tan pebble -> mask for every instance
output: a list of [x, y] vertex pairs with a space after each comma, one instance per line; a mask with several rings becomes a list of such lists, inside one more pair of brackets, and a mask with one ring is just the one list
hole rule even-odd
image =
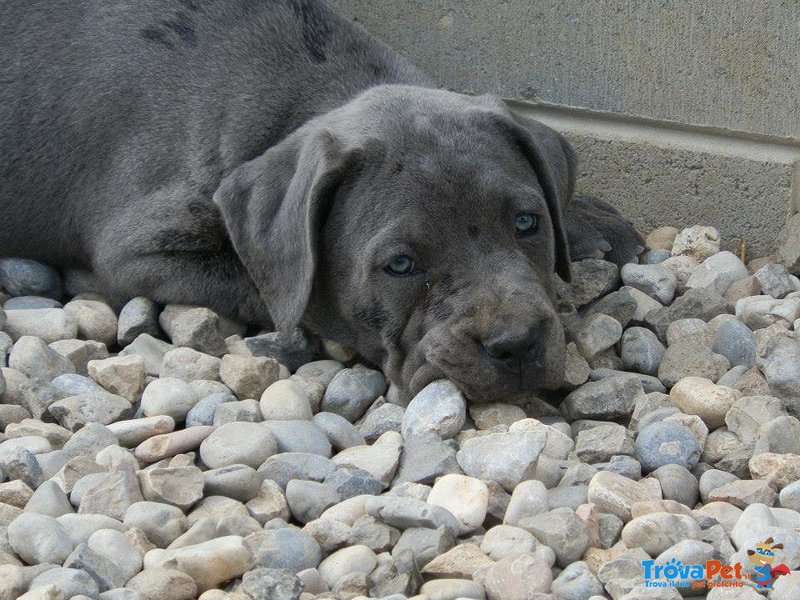
[[140, 460], [151, 463], [183, 453], [197, 449], [203, 441], [215, 430], [215, 426], [197, 426], [156, 436], [147, 439], [136, 447], [134, 454]]

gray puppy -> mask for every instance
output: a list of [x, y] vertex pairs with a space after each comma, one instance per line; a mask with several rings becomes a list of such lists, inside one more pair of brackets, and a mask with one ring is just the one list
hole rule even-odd
[[[570, 259], [563, 212], [572, 193], [575, 160], [569, 147], [553, 130], [509, 112], [499, 100], [438, 91], [423, 74], [320, 0], [70, 0], [5, 0], [0, 13], [0, 255], [34, 257], [50, 263], [91, 269], [115, 302], [142, 294], [160, 302], [204, 305], [248, 323], [289, 328], [298, 323], [317, 334], [343, 342], [383, 369], [406, 397], [438, 377], [452, 378], [472, 400], [492, 400], [520, 390], [558, 386], [563, 374], [564, 337], [554, 305], [554, 272], [568, 279]], [[628, 259], [639, 240], [629, 224], [597, 202], [584, 202], [569, 228], [584, 254], [615, 252], [618, 261]]]

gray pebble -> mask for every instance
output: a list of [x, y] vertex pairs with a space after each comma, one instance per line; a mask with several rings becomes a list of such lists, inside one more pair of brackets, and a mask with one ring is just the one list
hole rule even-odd
[[73, 339], [77, 337], [78, 325], [74, 318], [62, 309], [27, 309], [8, 311], [5, 315], [4, 331], [15, 341], [24, 336], [33, 336], [39, 338], [45, 343], [51, 343], [58, 340]]
[[764, 424], [772, 420], [785, 415], [783, 404], [779, 399], [769, 396], [746, 396], [735, 401], [725, 416], [725, 423], [730, 431], [734, 433], [746, 447], [752, 448], [758, 436], [759, 428]]
[[141, 408], [144, 415], [149, 416], [167, 415], [171, 417], [177, 422], [183, 421], [189, 412], [199, 400], [196, 393], [188, 383], [182, 380], [174, 378], [160, 378], [149, 383], [144, 390], [141, 401]]
[[376, 477], [370, 473], [362, 469], [349, 467], [340, 467], [326, 477], [324, 483], [334, 489], [342, 500], [361, 495], [380, 495], [384, 488], [383, 483]]
[[709, 502], [726, 502], [735, 506], [743, 509], [753, 504], [763, 504], [767, 506], [772, 506], [778, 494], [766, 480], [736, 480], [716, 488], [709, 493]]
[[217, 405], [214, 414], [213, 425], [218, 426], [238, 422], [258, 423], [263, 419], [259, 402], [253, 399], [245, 399], [247, 400], [225, 402]]
[[313, 359], [314, 351], [314, 343], [304, 335], [301, 329], [297, 328], [290, 333], [272, 332], [244, 339], [246, 346], [254, 356], [273, 358], [293, 372]]
[[178, 378], [185, 381], [202, 380], [219, 380], [221, 359], [190, 348], [180, 347], [169, 351], [163, 356], [159, 371], [160, 377]]
[[89, 340], [59, 340], [48, 345], [54, 350], [69, 360], [75, 368], [76, 373], [84, 376], [88, 374], [88, 362], [95, 360], [100, 360], [108, 358], [109, 354], [106, 345], [100, 342]]
[[800, 316], [800, 299], [793, 297], [789, 297], [782, 299], [776, 299], [769, 296], [758, 295], [738, 299], [735, 306], [735, 315], [753, 330], [765, 328], [773, 324], [780, 323], [788, 326]]
[[[612, 317], [618, 321], [623, 327], [627, 327], [636, 314], [638, 306], [637, 300], [630, 291], [633, 288], [626, 288], [611, 293], [601, 298], [582, 311], [583, 318], [587, 318], [595, 314], [603, 314]], [[656, 307], [660, 307], [660, 304], [656, 302]]]
[[667, 304], [671, 302], [675, 294], [677, 283], [676, 275], [670, 270], [658, 264], [650, 265], [639, 265], [630, 263], [623, 266], [620, 273], [622, 280], [625, 285], [639, 290], [663, 304]]
[[73, 550], [74, 544], [62, 526], [53, 517], [32, 513], [23, 513], [10, 523], [7, 530], [8, 540], [15, 553], [28, 564], [51, 563], [59, 564], [63, 563]]
[[254, 498], [260, 492], [262, 478], [252, 467], [242, 464], [232, 464], [203, 472], [204, 488], [204, 495], [221, 496], [229, 497], [242, 502], [246, 502]]
[[579, 432], [576, 441], [575, 451], [578, 457], [585, 462], [592, 463], [605, 462], [615, 455], [633, 455], [634, 451], [633, 440], [633, 434], [623, 426], [614, 424], [608, 424], [595, 427]]
[[800, 454], [800, 421], [792, 416], [780, 416], [761, 424], [758, 428], [754, 449], [754, 454], [770, 453], [783, 454]]
[[145, 533], [150, 541], [160, 548], [165, 548], [187, 530], [187, 522], [182, 510], [174, 506], [162, 503], [147, 501], [132, 503], [126, 511], [123, 522], [126, 527], [137, 527]]
[[[591, 570], [586, 562], [578, 561], [567, 566], [558, 576], [553, 582], [551, 588], [554, 596], [560, 600], [584, 600], [593, 596], [603, 596], [605, 590], [602, 583], [597, 578]], [[667, 251], [661, 251], [667, 254]]]
[[534, 433], [522, 431], [520, 432], [496, 433], [464, 440], [456, 456], [458, 463], [465, 474], [475, 478], [495, 481], [511, 492], [520, 482], [533, 476], [543, 445], [541, 438]]
[[290, 421], [264, 421], [262, 425], [272, 433], [277, 443], [278, 452], [297, 452], [318, 454], [327, 458], [331, 456], [332, 446], [324, 431], [311, 421], [301, 420], [294, 420]]
[[268, 458], [278, 451], [278, 443], [268, 429], [259, 424], [243, 422], [235, 422], [220, 426], [200, 444], [200, 456], [205, 464], [211, 469], [236, 464], [242, 464], [257, 468]]
[[594, 314], [584, 320], [584, 321], [574, 334], [576, 345], [582, 356], [589, 361], [598, 354], [610, 348], [619, 341], [622, 334], [622, 325], [615, 318], [602, 314]]
[[135, 297], [125, 304], [119, 313], [117, 325], [117, 338], [120, 346], [128, 346], [138, 335], [145, 334], [158, 338], [162, 333], [158, 323], [158, 306], [146, 297]]
[[321, 405], [321, 410], [338, 414], [353, 423], [362, 416], [370, 405], [381, 395], [385, 393], [387, 385], [383, 374], [378, 371], [359, 366], [338, 371], [326, 388]]
[[144, 553], [142, 549], [136, 547], [130, 536], [116, 529], [99, 529], [88, 538], [87, 545], [92, 550], [108, 559], [120, 569], [122, 575], [122, 579], [126, 581], [141, 571]]
[[388, 431], [400, 432], [405, 412], [403, 407], [388, 402], [379, 406], [371, 408], [363, 418], [358, 423], [358, 430], [363, 437], [368, 442], [373, 442]]
[[705, 289], [700, 288], [689, 290], [674, 300], [671, 305], [651, 312], [646, 315], [645, 321], [656, 333], [662, 341], [666, 341], [666, 331], [669, 324], [676, 320], [688, 318], [696, 318], [707, 321], [721, 314], [732, 312], [729, 304], [719, 293]]
[[322, 556], [320, 545], [313, 536], [306, 531], [288, 527], [280, 529], [261, 531], [250, 535], [244, 540], [253, 554], [256, 566], [267, 566], [279, 569], [285, 569], [295, 573], [318, 566]]
[[730, 369], [730, 364], [727, 358], [691, 341], [679, 342], [669, 346], [664, 353], [658, 372], [659, 379], [668, 387], [672, 387], [682, 379], [688, 377], [702, 377], [715, 382]]
[[224, 342], [225, 338], [236, 333], [244, 333], [244, 328], [236, 325], [231, 321], [222, 317], [208, 308], [178, 305], [169, 305], [164, 308], [159, 316], [159, 324], [175, 346], [185, 346], [213, 356], [222, 356], [228, 351]]
[[671, 257], [671, 253], [669, 250], [661, 249], [654, 249], [645, 253], [639, 257], [640, 264], [659, 264]]
[[33, 489], [37, 488], [41, 483], [43, 479], [42, 471], [34, 454], [20, 445], [5, 445], [0, 451], [0, 470], [8, 480], [20, 480]]
[[88, 424], [73, 434], [69, 440], [64, 444], [63, 449], [69, 456], [73, 457], [80, 456], [89, 458], [94, 460], [99, 452], [108, 446], [113, 445], [118, 445], [118, 439], [108, 428], [100, 424], [92, 423]]
[[771, 338], [768, 346], [759, 357], [759, 365], [768, 383], [771, 392], [784, 400], [788, 412], [796, 417], [800, 417], [800, 370], [800, 343], [788, 337]]
[[699, 496], [699, 489], [698, 480], [683, 466], [676, 464], [666, 464], [652, 471], [651, 476], [660, 481], [663, 498], [676, 501], [691, 508], [697, 503]]
[[723, 375], [717, 382], [718, 385], [730, 387], [734, 387], [737, 383], [749, 369], [746, 366], [740, 365], [732, 368]]
[[574, 485], [576, 486], [558, 487], [547, 490], [547, 504], [550, 509], [565, 507], [575, 511], [579, 506], [588, 502], [588, 485]]
[[620, 356], [626, 369], [650, 375], [657, 375], [659, 366], [665, 349], [654, 333], [647, 329], [639, 327], [633, 327], [626, 330], [622, 338]]
[[0, 286], [12, 296], [43, 296], [60, 300], [62, 295], [62, 282], [58, 271], [52, 267], [30, 259], [20, 258], [1, 258], [0, 263]]
[[57, 521], [68, 534], [74, 545], [85, 542], [96, 532], [102, 529], [112, 529], [121, 532], [125, 532], [125, 528], [121, 521], [104, 515], [94, 514], [66, 514], [57, 518]]
[[640, 381], [644, 393], [658, 392], [662, 393], [666, 392], [666, 388], [657, 377], [652, 376], [640, 373], [630, 373], [625, 371], [621, 371], [608, 368], [597, 368], [592, 370], [589, 379], [592, 381], [598, 381], [614, 377], [634, 377]]
[[51, 348], [41, 339], [31, 336], [24, 336], [19, 338], [12, 348], [9, 357], [9, 367], [17, 370], [32, 379], [48, 382], [60, 375], [74, 373], [76, 368], [69, 360]]
[[444, 439], [453, 438], [461, 429], [466, 419], [466, 402], [460, 391], [450, 382], [446, 380], [438, 380], [428, 385], [413, 398], [406, 409], [403, 419], [401, 432], [404, 438], [425, 433], [433, 433]]
[[57, 377], [52, 380], [50, 385], [66, 396], [74, 396], [91, 393], [102, 393], [106, 391], [91, 379], [85, 376], [74, 374], [65, 374]]
[[64, 306], [64, 310], [74, 318], [78, 326], [78, 336], [83, 339], [92, 340], [104, 343], [109, 347], [116, 345], [117, 319], [116, 315], [109, 305], [102, 299], [82, 299], [74, 298]]
[[242, 578], [242, 589], [247, 596], [253, 600], [298, 600], [304, 588], [299, 578], [290, 570], [260, 567], [249, 571]]
[[705, 503], [709, 502], [710, 493], [720, 487], [734, 481], [739, 481], [738, 477], [728, 472], [717, 469], [708, 469], [699, 477], [699, 492], [701, 500]]
[[310, 481], [290, 480], [286, 488], [286, 500], [293, 516], [303, 524], [318, 518], [326, 509], [339, 503], [341, 499], [334, 488], [326, 484]]
[[728, 319], [723, 322], [717, 330], [712, 347], [713, 352], [726, 356], [731, 366], [743, 366], [750, 368], [755, 365], [756, 357], [756, 337], [747, 325], [735, 319]]
[[55, 402], [49, 405], [48, 410], [53, 417], [62, 425], [69, 430], [76, 431], [89, 423], [98, 423], [104, 425], [126, 418], [130, 415], [131, 403], [123, 397], [106, 392], [94, 392], [75, 396], [71, 396]]
[[74, 509], [70, 503], [68, 497], [59, 485], [55, 481], [49, 480], [43, 482], [35, 491], [25, 506], [25, 511], [49, 516], [56, 518], [62, 515], [67, 514], [74, 513]]
[[294, 479], [321, 482], [335, 470], [336, 466], [330, 459], [320, 455], [311, 453], [285, 452], [270, 457], [259, 467], [258, 472], [265, 478], [273, 481], [284, 489], [290, 480]]
[[779, 497], [781, 506], [787, 508], [800, 512], [800, 480], [786, 486], [780, 493]]
[[96, 598], [99, 593], [99, 587], [93, 578], [84, 571], [78, 569], [58, 567], [49, 570], [39, 575], [31, 581], [30, 588], [31, 591], [49, 586], [53, 586], [54, 588], [62, 593], [64, 598], [71, 598], [82, 594], [91, 598]]
[[142, 357], [147, 375], [158, 376], [161, 363], [165, 354], [176, 347], [164, 341], [156, 338], [147, 333], [143, 333], [139, 335], [119, 353], [119, 356], [138, 355]]
[[85, 543], [79, 543], [64, 562], [64, 567], [79, 569], [89, 574], [96, 582], [101, 592], [121, 587], [126, 583], [121, 569], [113, 562], [101, 554], [93, 550]]
[[268, 387], [278, 380], [280, 369], [279, 364], [276, 360], [265, 357], [249, 357], [226, 354], [221, 361], [220, 377], [234, 392], [241, 399], [255, 399], [260, 397]]
[[783, 298], [788, 294], [798, 290], [796, 278], [792, 276], [786, 266], [778, 263], [771, 263], [766, 265], [753, 274], [761, 286], [762, 293], [778, 299]]
[[313, 416], [313, 422], [321, 429], [325, 432], [333, 448], [337, 452], [346, 448], [366, 444], [365, 438], [355, 426], [344, 418], [334, 413], [320, 412]]
[[408, 482], [427, 484], [432, 484], [438, 477], [450, 473], [462, 473], [456, 458], [456, 449], [436, 435], [430, 433], [411, 436], [405, 440], [396, 476], [393, 484]]
[[203, 496], [204, 481], [202, 472], [199, 468], [192, 466], [161, 467], [157, 466], [140, 471], [137, 473], [143, 497], [147, 500], [175, 505], [185, 511], [200, 500]]
[[193, 406], [186, 415], [186, 427], [192, 427], [198, 425], [213, 425], [216, 407], [224, 403], [236, 401], [236, 397], [228, 392], [218, 392], [204, 397]]
[[615, 455], [610, 457], [609, 461], [605, 463], [595, 463], [595, 466], [602, 470], [619, 474], [636, 481], [640, 480], [642, 476], [641, 464], [633, 457], [626, 455]]
[[51, 298], [39, 296], [19, 296], [8, 299], [3, 305], [4, 311], [17, 310], [46, 309], [49, 308], [63, 308], [63, 305], [58, 301]]
[[573, 420], [586, 418], [610, 420], [630, 416], [637, 399], [644, 394], [641, 383], [635, 378], [627, 376], [605, 379], [585, 384], [568, 395], [564, 402], [564, 408], [569, 418]]
[[[714, 558], [714, 548], [709, 544], [701, 541], [686, 539], [677, 543], [657, 556], [655, 560], [656, 565], [665, 565], [671, 561], [678, 561], [684, 565], [691, 564], [706, 564], [706, 562]], [[692, 578], [682, 578], [678, 577], [674, 579], [677, 585], [679, 581], [690, 588]]]
[[451, 549], [455, 544], [453, 536], [444, 529], [438, 529], [413, 527], [404, 530], [391, 552], [395, 556], [399, 556], [406, 552], [410, 553], [418, 564], [423, 565]]
[[687, 289], [701, 288], [713, 291], [723, 295], [734, 282], [746, 278], [749, 274], [747, 268], [736, 255], [728, 251], [723, 251], [714, 254], [705, 259], [689, 278], [686, 284]]
[[313, 413], [309, 395], [300, 381], [291, 378], [277, 381], [268, 387], [260, 397], [260, 407], [263, 420], [268, 421], [311, 420]]
[[554, 509], [542, 514], [529, 517], [520, 521], [519, 526], [531, 532], [540, 542], [549, 547], [555, 552], [558, 566], [565, 567], [576, 561], [580, 560], [589, 544], [589, 534], [587, 524], [569, 508], [563, 507]]
[[446, 509], [428, 504], [415, 498], [406, 497], [381, 496], [367, 498], [364, 505], [367, 513], [371, 516], [386, 524], [401, 530], [417, 527], [422, 527], [446, 530], [448, 534], [454, 537], [458, 535], [459, 525], [455, 517]]
[[304, 364], [296, 370], [295, 375], [302, 377], [305, 379], [319, 382], [323, 387], [327, 387], [335, 375], [345, 367], [339, 361], [326, 359], [314, 361]]
[[559, 279], [556, 285], [558, 296], [565, 301], [577, 307], [585, 305], [596, 299], [601, 297], [610, 292], [616, 287], [619, 281], [619, 268], [614, 263], [592, 258], [572, 262], [572, 279], [568, 285]]
[[699, 443], [692, 433], [685, 427], [676, 424], [663, 422], [651, 424], [641, 430], [635, 442], [636, 457], [641, 464], [644, 471], [649, 473], [666, 464], [678, 464], [690, 471], [697, 463], [702, 450]]

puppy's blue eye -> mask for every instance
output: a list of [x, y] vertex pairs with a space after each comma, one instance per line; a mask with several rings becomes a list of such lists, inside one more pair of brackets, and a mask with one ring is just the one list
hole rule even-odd
[[523, 235], [533, 234], [538, 230], [539, 220], [538, 215], [527, 213], [518, 213], [515, 218], [515, 228], [518, 234]]
[[412, 274], [416, 272], [416, 266], [414, 260], [410, 257], [406, 255], [399, 255], [394, 257], [385, 265], [385, 269], [389, 274], [397, 276], [404, 276]]

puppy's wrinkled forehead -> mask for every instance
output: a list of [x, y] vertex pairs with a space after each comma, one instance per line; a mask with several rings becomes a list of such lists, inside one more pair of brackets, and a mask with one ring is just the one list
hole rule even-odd
[[539, 189], [535, 174], [514, 136], [510, 134], [512, 125], [510, 113], [500, 101], [490, 96], [472, 97], [439, 90], [431, 90], [395, 85], [385, 85], [371, 89], [355, 100], [335, 119], [336, 125], [356, 133], [363, 147], [370, 148], [371, 162], [381, 161], [383, 169], [382, 181], [404, 179], [404, 185], [422, 185], [431, 191], [452, 192], [454, 187], [473, 191], [499, 189], [513, 185], [530, 185]]

